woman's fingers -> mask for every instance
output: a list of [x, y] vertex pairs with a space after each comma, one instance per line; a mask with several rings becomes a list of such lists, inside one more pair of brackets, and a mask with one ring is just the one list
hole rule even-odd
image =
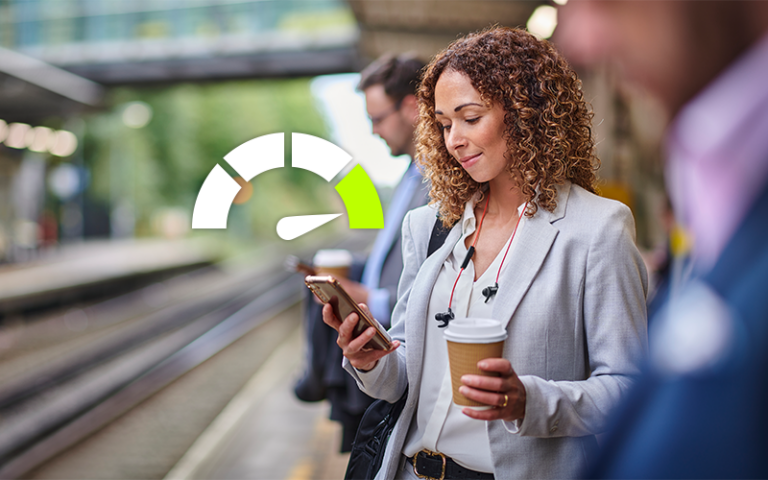
[[466, 375], [462, 376], [461, 380], [463, 384], [476, 389], [494, 392], [500, 392], [508, 390], [512, 384], [511, 379], [517, 377], [508, 360], [501, 358], [489, 358], [479, 361], [477, 367], [483, 371], [496, 374], [498, 376], [470, 375]]
[[509, 421], [523, 418], [525, 411], [526, 396], [524, 386], [517, 376], [508, 360], [500, 358], [486, 359], [478, 363], [478, 368], [487, 372], [495, 372], [501, 376], [493, 377], [478, 375], [464, 375], [461, 379], [463, 385], [459, 389], [462, 394], [468, 398], [493, 407], [492, 409], [479, 411], [467, 408], [463, 409], [463, 413], [473, 418], [484, 420], [494, 420], [501, 419]]
[[333, 309], [330, 304], [325, 304], [322, 309], [322, 317], [324, 322], [331, 327], [338, 331], [342, 323], [340, 319], [339, 320], [333, 312]]
[[352, 313], [341, 323], [338, 329], [339, 335], [339, 340], [344, 342], [344, 344], [349, 343], [352, 339], [354, 330], [357, 325], [359, 318], [356, 313]]
[[492, 391], [482, 390], [464, 385], [460, 387], [460, 393], [470, 399], [486, 405], [503, 408], [517, 400], [516, 392], [512, 390], [506, 391]]
[[344, 353], [345, 356], [354, 367], [360, 370], [366, 371], [374, 368], [379, 360], [385, 356], [390, 354], [395, 351], [400, 344], [398, 341], [393, 341], [392, 348], [386, 351], [375, 349], [365, 349]]
[[501, 374], [502, 376], [506, 375], [507, 376], [514, 374], [514, 372], [508, 359], [500, 358], [488, 358], [480, 361], [477, 365], [479, 369], [488, 372], [495, 372]]
[[359, 303], [358, 305], [364, 312], [366, 314], [371, 318], [373, 318], [373, 316], [366, 303]]
[[[378, 360], [395, 350], [401, 343], [397, 341], [394, 341], [391, 349], [387, 351], [374, 349], [365, 346], [376, 333], [375, 327], [369, 327], [361, 334], [355, 338], [354, 333], [355, 328], [360, 320], [356, 313], [352, 313], [342, 322], [335, 321], [338, 325], [337, 330], [339, 334], [338, 336], [337, 343], [342, 350], [343, 354], [356, 369], [367, 370], [373, 368]], [[326, 307], [329, 315], [333, 320], [335, 317], [330, 306], [325, 306], [323, 312], [325, 322], [326, 314]], [[332, 328], [334, 325], [326, 321]]]
[[364, 332], [355, 338], [349, 341], [348, 346], [350, 350], [356, 351], [360, 350], [364, 350], [367, 343], [375, 336], [376, 332], [373, 327], [368, 327]]

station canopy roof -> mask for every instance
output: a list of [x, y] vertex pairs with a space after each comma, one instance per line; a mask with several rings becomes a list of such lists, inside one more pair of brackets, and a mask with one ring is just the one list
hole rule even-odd
[[31, 57], [0, 47], [0, 118], [8, 123], [13, 122], [33, 123], [52, 116], [65, 117], [80, 111], [100, 108], [105, 89], [101, 85]]
[[493, 25], [524, 28], [531, 15], [538, 6], [550, 4], [544, 1], [474, 0], [347, 0], [355, 16], [361, 32], [359, 42], [362, 53], [371, 60], [386, 52], [394, 53], [413, 52], [426, 61], [459, 37]]

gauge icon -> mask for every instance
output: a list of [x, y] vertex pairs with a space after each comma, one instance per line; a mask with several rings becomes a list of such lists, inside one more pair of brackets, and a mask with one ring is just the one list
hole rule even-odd
[[[347, 173], [334, 187], [343, 201], [351, 229], [380, 229], [384, 227], [383, 212], [378, 194], [370, 178], [359, 163]], [[226, 229], [229, 210], [241, 186], [217, 163], [207, 176], [197, 196], [192, 217], [192, 229]], [[349, 154], [329, 141], [308, 134], [292, 133], [292, 167], [308, 170], [330, 182], [353, 160]], [[284, 132], [257, 137], [242, 144], [223, 157], [244, 180], [249, 181], [260, 174], [273, 169], [285, 168], [284, 155]], [[339, 217], [342, 213], [290, 216], [278, 221], [276, 228], [278, 236], [285, 240], [295, 239]]]

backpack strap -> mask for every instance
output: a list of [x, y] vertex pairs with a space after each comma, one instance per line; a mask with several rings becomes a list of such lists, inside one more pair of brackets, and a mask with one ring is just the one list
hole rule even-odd
[[428, 257], [443, 245], [450, 231], [458, 221], [454, 222], [449, 228], [444, 227], [440, 218], [437, 217], [432, 230], [428, 246], [427, 257]]

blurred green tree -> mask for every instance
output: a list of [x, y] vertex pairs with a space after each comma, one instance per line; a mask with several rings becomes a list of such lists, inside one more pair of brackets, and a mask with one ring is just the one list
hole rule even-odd
[[[85, 161], [93, 173], [89, 196], [103, 203], [114, 202], [116, 189], [130, 198], [134, 208], [137, 236], [151, 235], [153, 215], [164, 208], [174, 207], [185, 211], [190, 217], [199, 188], [214, 165], [219, 164], [234, 177], [236, 172], [222, 159], [226, 154], [245, 141], [268, 133], [287, 132], [286, 161], [290, 162], [290, 132], [299, 132], [327, 138], [327, 127], [310, 91], [310, 78], [236, 81], [207, 84], [184, 84], [164, 87], [118, 88], [111, 92], [112, 111], [88, 118]], [[286, 215], [330, 212], [343, 207], [333, 187], [316, 175], [296, 168], [264, 173], [253, 180], [254, 194], [245, 204], [233, 206], [230, 212], [228, 233], [243, 237], [277, 239], [274, 228], [278, 219]], [[123, 105], [134, 100], [147, 103], [153, 111], [152, 119], [143, 129], [131, 129], [123, 124], [120, 117]], [[320, 209], [315, 212], [306, 212], [307, 208]]]

